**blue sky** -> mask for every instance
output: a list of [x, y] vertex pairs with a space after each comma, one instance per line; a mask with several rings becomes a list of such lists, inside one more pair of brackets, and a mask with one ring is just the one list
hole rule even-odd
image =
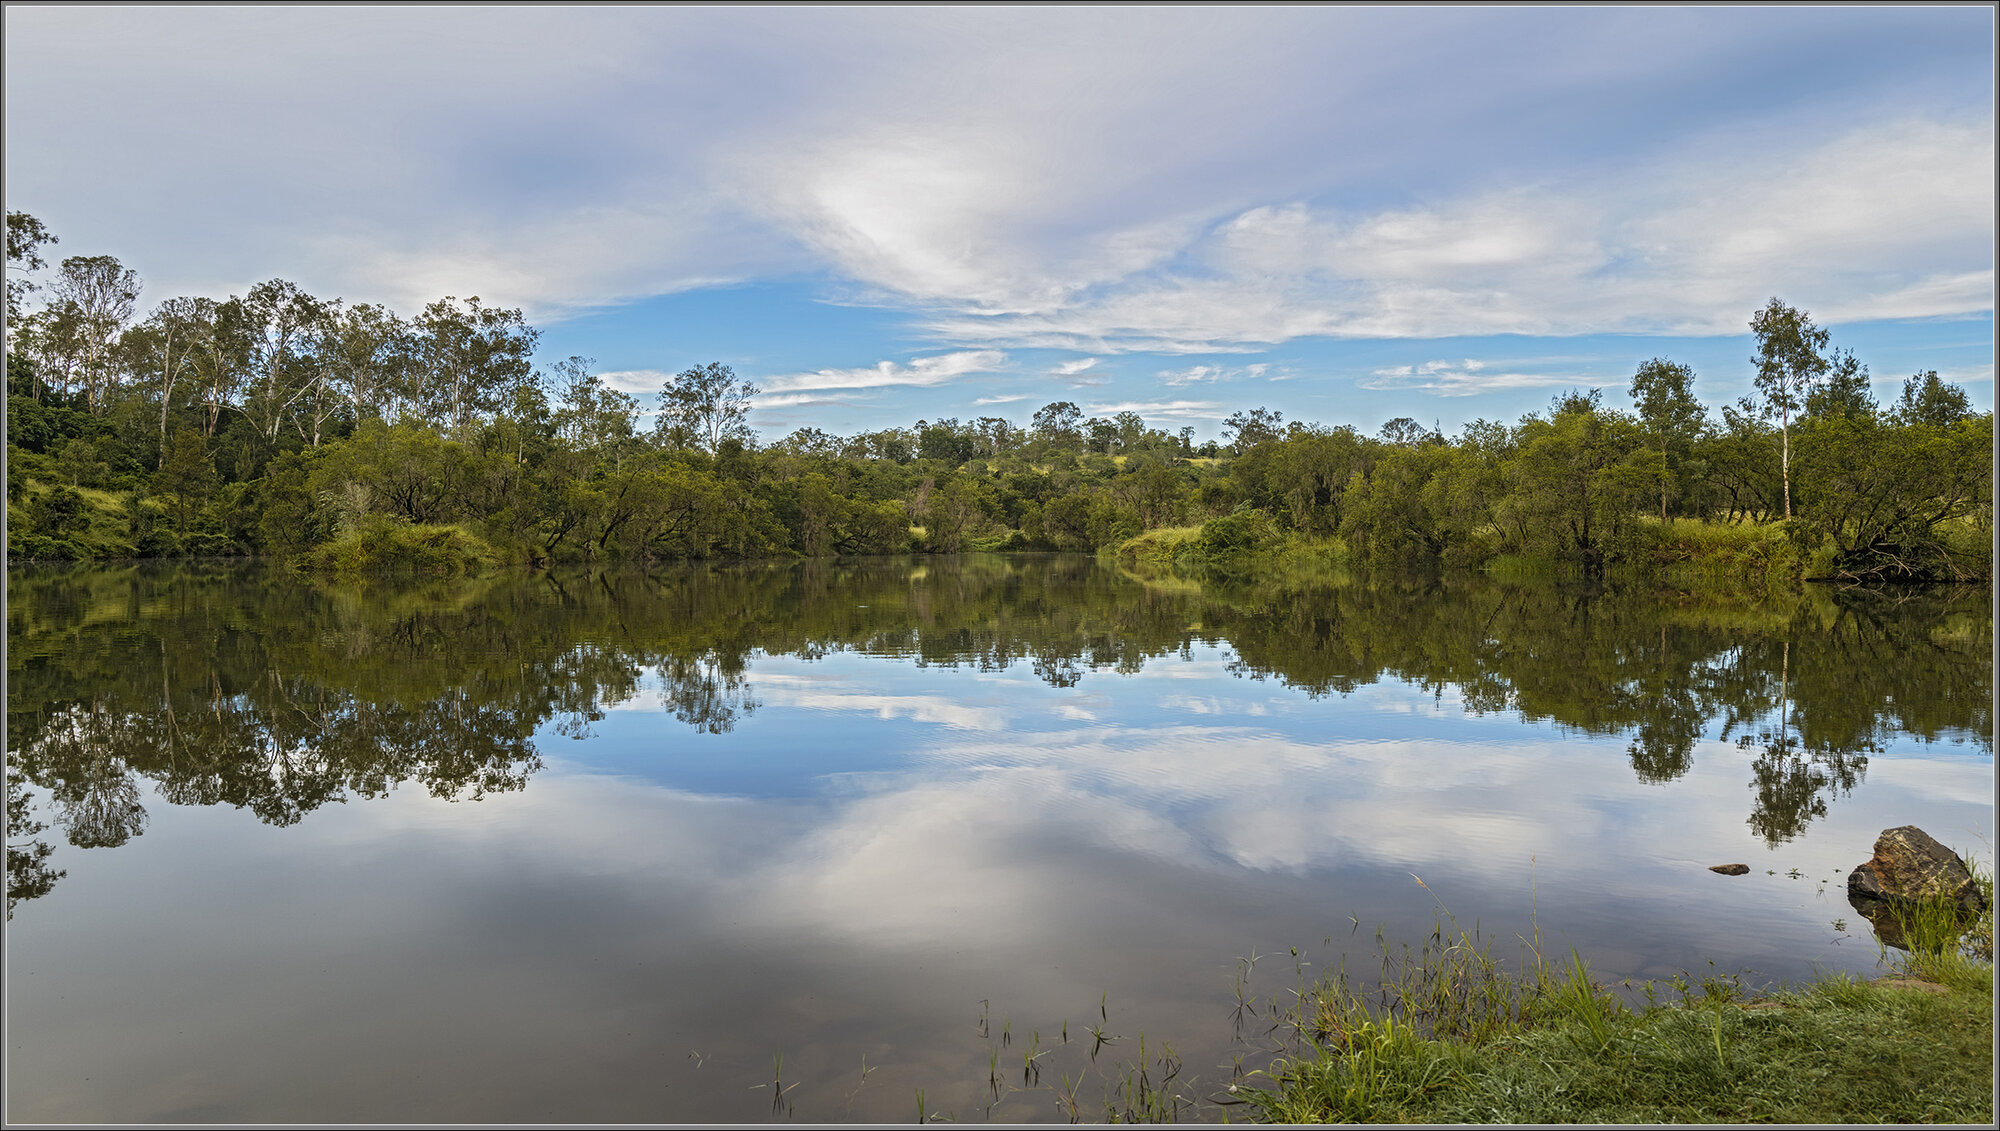
[[612, 385], [647, 394], [678, 369], [719, 359], [765, 389], [752, 420], [770, 441], [803, 424], [844, 432], [949, 416], [1027, 416], [1052, 399], [1214, 437], [1228, 412], [1251, 405], [1368, 431], [1401, 414], [1454, 431], [1472, 418], [1512, 420], [1572, 386], [1602, 386], [1617, 405], [1637, 363], [1657, 355], [1692, 364], [1711, 407], [1749, 392], [1749, 315], [1774, 294], [1809, 311], [1869, 366], [1883, 398], [1909, 373], [1934, 368], [1992, 406], [1994, 253], [1993, 14], [1988, 7], [1080, 9], [674, 8], [14, 8], [6, 9], [6, 207], [34, 212], [61, 236], [60, 254], [118, 254], [147, 280], [143, 306], [177, 294], [229, 295], [270, 277], [408, 313], [446, 293], [524, 308], [543, 333], [541, 360], [588, 355]]

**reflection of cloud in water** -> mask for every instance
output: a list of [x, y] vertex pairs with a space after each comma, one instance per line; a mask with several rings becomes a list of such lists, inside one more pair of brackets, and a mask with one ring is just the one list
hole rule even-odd
[[[968, 706], [940, 695], [884, 695], [817, 688], [836, 688], [846, 681], [836, 678], [823, 679], [779, 674], [758, 674], [751, 681], [765, 706], [780, 706], [808, 710], [867, 714], [886, 720], [900, 717], [961, 729], [988, 731], [1005, 729], [1006, 714], [999, 709]], [[643, 688], [611, 710], [660, 710], [667, 704], [663, 692], [656, 688]]]

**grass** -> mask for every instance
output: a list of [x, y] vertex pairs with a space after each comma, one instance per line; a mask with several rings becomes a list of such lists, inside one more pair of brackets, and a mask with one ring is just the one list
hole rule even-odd
[[1838, 973], [1749, 1000], [1732, 981], [1675, 979], [1678, 1000], [1660, 1003], [1657, 985], [1643, 986], [1647, 1004], [1633, 1009], [1592, 978], [1582, 955], [1546, 962], [1536, 941], [1532, 963], [1518, 975], [1504, 970], [1481, 939], [1440, 926], [1418, 952], [1385, 959], [1384, 979], [1370, 993], [1358, 993], [1343, 971], [1301, 990], [1278, 1023], [1291, 1029], [1290, 1049], [1263, 1072], [1271, 1087], [1237, 1090], [1256, 1118], [1277, 1122], [1556, 1123], [1836, 1123], [1991, 1122], [1993, 1117], [1992, 876], [1984, 873], [1987, 909], [1972, 925], [1940, 908], [1913, 908], [1903, 922], [1913, 950], [1894, 960], [1890, 976], [1869, 982]]
[[498, 563], [498, 555], [487, 543], [462, 527], [399, 523], [376, 518], [349, 529], [333, 540], [297, 556], [293, 562], [306, 571], [354, 576], [376, 574], [412, 574], [450, 576], [481, 573]]
[[[1267, 956], [1252, 954], [1237, 961], [1234, 1021], [1239, 1053], [1230, 1075], [1198, 1079], [1167, 1044], [1113, 1033], [1106, 1002], [1099, 1002], [1099, 1024], [1032, 1035], [1009, 1050], [1009, 1024], [989, 1024], [983, 1001], [978, 1033], [992, 1045], [983, 1107], [988, 1119], [1009, 1095], [1045, 1094], [1060, 1119], [1109, 1123], [1254, 1120], [1265, 1122], [1624, 1124], [1695, 1123], [1992, 1123], [1993, 1113], [1992, 874], [1976, 869], [1988, 908], [1972, 922], [1939, 906], [1909, 908], [1900, 924], [1914, 949], [1885, 960], [1887, 974], [1870, 981], [1830, 972], [1797, 986], [1752, 995], [1733, 977], [1683, 975], [1620, 995], [1596, 978], [1579, 952], [1546, 954], [1538, 927], [1516, 968], [1493, 957], [1493, 940], [1459, 929], [1443, 906], [1432, 933], [1413, 947], [1382, 944], [1379, 975], [1363, 980], [1341, 968], [1310, 981], [1295, 948], [1297, 985], [1262, 1001], [1248, 992], [1252, 969]], [[938, 1120], [918, 1092], [918, 1119]]]

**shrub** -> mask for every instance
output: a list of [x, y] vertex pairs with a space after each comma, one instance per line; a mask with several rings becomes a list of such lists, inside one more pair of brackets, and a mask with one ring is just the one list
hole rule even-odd
[[498, 556], [488, 543], [460, 527], [404, 523], [378, 517], [359, 524], [332, 541], [301, 554], [292, 560], [303, 570], [349, 574], [408, 573], [444, 576], [478, 573], [498, 563]]

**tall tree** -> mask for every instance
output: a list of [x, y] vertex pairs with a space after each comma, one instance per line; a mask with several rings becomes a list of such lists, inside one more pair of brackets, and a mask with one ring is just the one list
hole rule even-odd
[[166, 440], [175, 387], [191, 374], [216, 331], [218, 302], [202, 297], [175, 297], [161, 304], [143, 323], [126, 333], [121, 341], [129, 367], [160, 398], [159, 432], [162, 443]]
[[1072, 450], [1080, 446], [1083, 438], [1081, 409], [1071, 401], [1058, 401], [1045, 405], [1033, 414], [1031, 426], [1035, 438], [1050, 448]]
[[1225, 432], [1230, 434], [1230, 440], [1239, 452], [1244, 452], [1265, 442], [1278, 439], [1281, 434], [1279, 428], [1283, 420], [1283, 413], [1260, 406], [1252, 410], [1235, 412], [1225, 420]]
[[1870, 391], [1869, 370], [1854, 355], [1851, 350], [1842, 349], [1834, 351], [1830, 359], [1825, 379], [1808, 393], [1805, 406], [1807, 415], [1823, 418], [1837, 416], [1853, 419], [1869, 418], [1876, 414], [1876, 406]]
[[1896, 419], [1902, 424], [1927, 424], [1939, 427], [1948, 427], [1972, 416], [1970, 402], [1963, 388], [1941, 380], [1934, 369], [1916, 374], [1905, 381], [1898, 401], [1892, 411]]
[[697, 447], [714, 455], [726, 439], [734, 439], [747, 444], [755, 438], [746, 421], [751, 400], [761, 391], [754, 384], [738, 378], [731, 367], [717, 361], [685, 370], [666, 384], [660, 396], [661, 409], [655, 432], [668, 447]]
[[343, 310], [336, 308], [321, 342], [320, 358], [333, 389], [349, 401], [356, 421], [387, 415], [390, 402], [401, 397], [411, 346], [409, 324], [386, 307], [378, 304], [357, 303]]
[[25, 276], [46, 267], [46, 263], [37, 252], [42, 245], [59, 243], [59, 239], [38, 219], [25, 212], [7, 211], [6, 263], [5, 310], [11, 333], [14, 322], [21, 316], [20, 307], [30, 293], [39, 288]]
[[502, 394], [532, 371], [531, 358], [539, 332], [527, 324], [520, 310], [483, 306], [478, 295], [461, 302], [451, 295], [428, 305], [414, 321], [416, 358], [423, 384], [418, 397], [428, 419], [447, 426], [463, 440], [475, 418], [498, 407]]
[[328, 304], [301, 290], [296, 284], [278, 278], [254, 286], [239, 307], [252, 389], [245, 400], [265, 440], [275, 442], [294, 405], [323, 378], [310, 347], [312, 339], [328, 316]]
[[1752, 360], [1757, 367], [1756, 386], [1764, 398], [1763, 409], [1766, 414], [1776, 413], [1780, 421], [1781, 469], [1784, 517], [1792, 518], [1789, 433], [1792, 417], [1804, 407], [1805, 399], [1830, 366], [1824, 352], [1829, 338], [1828, 331], [1815, 325], [1807, 314], [1773, 297], [1764, 309], [1752, 316], [1750, 325], [1759, 346]]
[[[1632, 380], [1630, 394], [1643, 424], [1659, 445], [1663, 470], [1668, 464], [1670, 445], [1687, 443], [1699, 428], [1706, 412], [1691, 391], [1695, 374], [1691, 367], [1656, 357], [1640, 365]], [[1663, 475], [1660, 484], [1660, 516], [1663, 523], [1667, 520], [1668, 477]]]
[[114, 256], [71, 256], [62, 262], [59, 275], [50, 288], [54, 303], [74, 316], [81, 350], [79, 374], [84, 385], [88, 408], [94, 413], [101, 413], [117, 370], [112, 349], [126, 322], [131, 318], [142, 285], [135, 271], [124, 267]]

